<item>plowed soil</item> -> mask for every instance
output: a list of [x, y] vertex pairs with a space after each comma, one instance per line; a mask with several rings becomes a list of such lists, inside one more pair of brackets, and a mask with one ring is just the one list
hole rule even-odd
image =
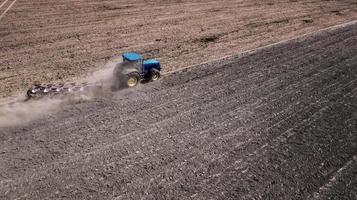
[[357, 22], [345, 26], [320, 32], [288, 42], [260, 49], [248, 54], [214, 62], [181, 71], [156, 82], [117, 92], [110, 98], [99, 98], [86, 103], [70, 105], [63, 111], [23, 125], [0, 129], [0, 199], [340, 199], [356, 199], [357, 193]]
[[[0, 10], [0, 14], [4, 13], [7, 7], [14, 3], [8, 11], [0, 20], [0, 96], [6, 96], [15, 91], [24, 89], [34, 82], [44, 83], [69, 80], [94, 70], [110, 59], [126, 51], [138, 51], [148, 57], [154, 57], [161, 60], [166, 72], [179, 68], [200, 63], [279, 41], [326, 27], [357, 19], [357, 0], [222, 0], [157, 0], [153, 1], [139, 0], [131, 1], [125, 0], [89, 0], [16, 0], [8, 0]], [[1, 0], [0, 4], [6, 1]]]

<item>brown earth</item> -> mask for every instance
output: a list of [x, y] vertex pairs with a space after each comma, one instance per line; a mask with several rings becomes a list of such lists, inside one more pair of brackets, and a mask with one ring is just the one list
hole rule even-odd
[[[113, 93], [110, 97], [99, 97], [89, 101], [66, 106], [55, 114], [47, 114], [40, 119], [0, 128], [0, 199], [42, 199], [89, 199], [111, 200], [134, 199], [167, 199], [268, 200], [357, 200], [357, 21], [337, 28], [321, 31], [297, 39], [260, 49], [250, 53], [201, 65], [177, 72], [158, 81]], [[45, 106], [32, 106], [33, 110], [42, 110]], [[59, 106], [52, 103], [53, 108]]]
[[[357, 19], [357, 0], [340, 0], [336, 1], [328, 0], [248, 0], [224, 0], [220, 1], [206, 0], [158, 0], [154, 1], [138, 0], [132, 1], [64, 0], [18, 0], [0, 21], [0, 96], [4, 97], [15, 91], [24, 89], [34, 82], [50, 82], [71, 79], [87, 73], [97, 68], [110, 59], [126, 51], [138, 51], [148, 57], [154, 57], [162, 60], [165, 72], [218, 58], [272, 43], [340, 23]], [[14, 0], [9, 0], [0, 10], [1, 14]]]

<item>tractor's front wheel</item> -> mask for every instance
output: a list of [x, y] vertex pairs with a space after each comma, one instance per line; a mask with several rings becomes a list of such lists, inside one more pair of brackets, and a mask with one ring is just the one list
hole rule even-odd
[[151, 81], [155, 81], [159, 79], [160, 77], [160, 71], [159, 71], [156, 69], [152, 69], [150, 72], [150, 79]]
[[134, 87], [139, 83], [140, 79], [140, 74], [137, 72], [132, 72], [128, 74], [127, 77], [127, 86], [130, 87]]

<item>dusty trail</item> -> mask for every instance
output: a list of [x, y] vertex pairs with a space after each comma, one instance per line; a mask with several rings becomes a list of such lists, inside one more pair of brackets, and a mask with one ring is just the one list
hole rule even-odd
[[202, 199], [308, 199], [356, 199], [357, 113], [357, 22], [334, 29], [325, 30], [312, 35], [257, 50], [250, 53], [206, 64], [174, 73], [158, 82], [142, 85], [135, 89], [124, 90], [104, 98], [96, 98], [88, 102], [66, 106], [63, 111], [20, 126], [0, 128], [0, 198], [9, 199], [19, 198], [40, 199], [138, 199], [142, 198], [151, 199], [185, 198]]
[[122, 58], [114, 58], [101, 67], [101, 69], [85, 77], [75, 80], [76, 85], [80, 85], [82, 83], [89, 83], [83, 92], [73, 92], [73, 94], [50, 96], [52, 95], [45, 96], [44, 98], [28, 101], [26, 94], [22, 93], [14, 95], [11, 97], [5, 98], [0, 100], [0, 128], [4, 127], [20, 125], [26, 123], [36, 120], [47, 114], [55, 113], [62, 110], [67, 105], [88, 101], [99, 96], [104, 96], [111, 95], [111, 87], [114, 79], [113, 74], [114, 69], [116, 66], [121, 64]]

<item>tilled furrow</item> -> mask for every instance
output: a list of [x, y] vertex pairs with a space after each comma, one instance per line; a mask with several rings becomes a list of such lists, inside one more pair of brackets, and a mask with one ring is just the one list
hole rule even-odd
[[[164, 127], [164, 131], [165, 129], [166, 128], [167, 130], [168, 127]], [[217, 114], [220, 115], [220, 113]], [[203, 114], [204, 116], [204, 113]]]
[[[102, 131], [105, 131], [107, 135], [106, 140], [108, 141], [112, 141], [111, 137], [108, 137], [112, 135], [115, 137], [118, 135], [114, 128], [112, 131], [108, 132], [108, 126], [110, 126], [110, 124], [105, 124], [106, 125], [101, 127], [103, 127]], [[242, 96], [239, 98], [246, 99], [252, 99], [253, 101], [252, 97], [245, 97], [245, 94], [249, 94], [253, 93], [254, 89], [254, 87], [253, 86], [251, 92], [242, 92], [244, 93], [238, 95]], [[88, 140], [84, 141], [81, 141], [85, 146], [79, 146], [77, 145], [73, 146], [76, 148], [84, 148], [82, 147], [89, 146], [87, 147], [92, 147], [88, 141]], [[263, 88], [268, 88], [268, 90], [266, 90], [265, 94], [269, 94], [269, 91], [273, 91], [277, 86], [276, 86], [272, 88], [268, 85], [264, 85]], [[167, 115], [162, 117], [164, 118], [162, 119], [168, 119], [173, 118], [177, 115]], [[188, 106], [188, 108], [192, 109], [196, 109], [200, 106], [194, 106], [193, 104]], [[53, 141], [53, 144], [57, 143], [56, 147], [59, 144], [63, 145], [63, 141]], [[112, 119], [111, 124], [116, 124], [123, 123], [117, 121]], [[235, 99], [235, 95], [229, 94], [229, 96], [233, 96], [233, 101], [231, 102], [234, 102], [238, 99]], [[240, 106], [246, 105], [246, 102], [239, 102]], [[215, 100], [221, 96], [219, 95], [214, 95], [217, 96], [211, 99]], [[127, 119], [127, 121], [134, 122], [135, 118], [135, 117], [132, 119]], [[71, 150], [67, 148], [67, 153], [70, 154]], [[85, 131], [87, 131], [87, 129], [82, 129], [84, 130], [79, 130], [80, 132]], [[80, 140], [80, 138], [76, 137], [75, 139], [76, 141]], [[156, 126], [155, 119], [152, 123]], [[102, 130], [98, 127], [97, 126], [98, 132]], [[77, 152], [79, 150], [74, 149], [73, 152]], [[140, 124], [143, 122], [136, 122], [136, 124]], [[237, 88], [231, 88], [233, 91]], [[28, 164], [23, 163], [26, 167]], [[76, 136], [82, 135], [80, 134], [76, 134]], [[258, 93], [254, 95], [258, 96]], [[204, 103], [208, 103], [210, 101], [208, 101]], [[72, 125], [73, 128], [76, 125]], [[60, 137], [63, 135], [57, 135]], [[177, 104], [175, 105], [179, 105], [181, 104]], [[37, 157], [40, 155], [36, 155]], [[173, 110], [177, 109], [175, 108], [176, 109], [171, 109]], [[126, 128], [130, 128], [130, 125], [129, 127]], [[228, 102], [227, 102], [227, 103], [231, 104]], [[139, 114], [142, 115], [142, 114], [143, 113]], [[96, 137], [92, 138], [95, 139], [95, 138]]]

